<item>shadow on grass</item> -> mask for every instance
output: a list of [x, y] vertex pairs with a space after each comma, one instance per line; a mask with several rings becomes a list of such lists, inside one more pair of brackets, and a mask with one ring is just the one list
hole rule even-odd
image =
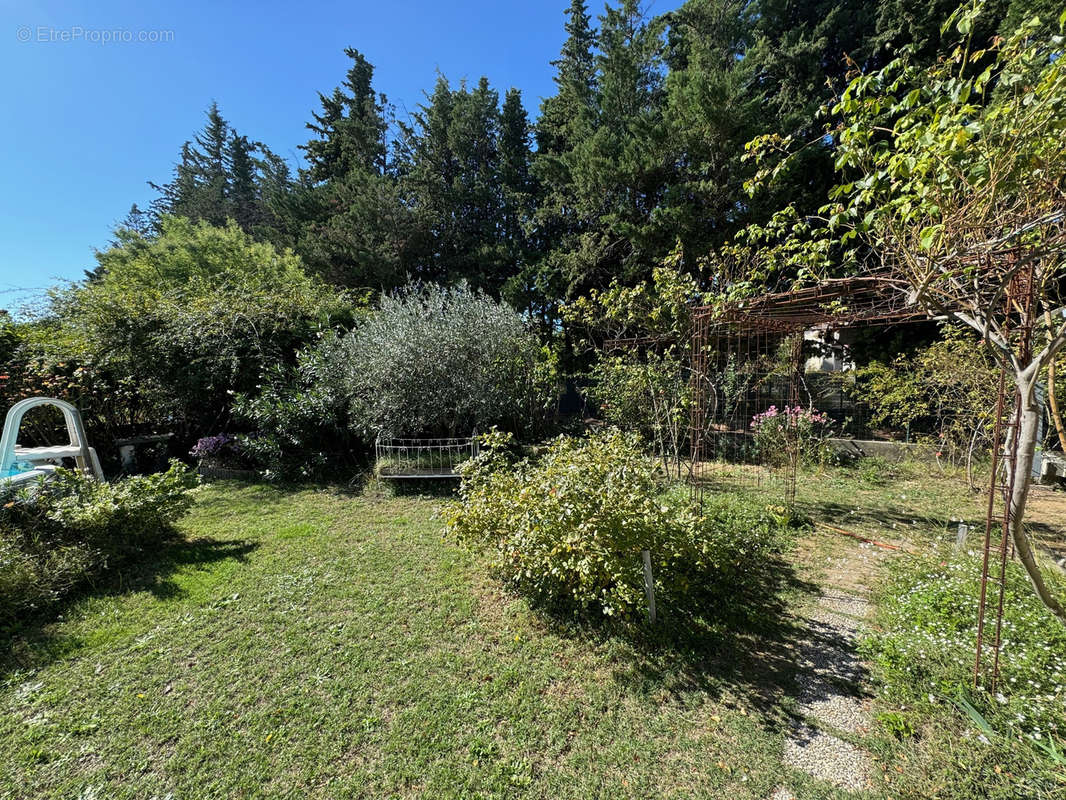
[[54, 623], [65, 616], [77, 603], [91, 597], [108, 597], [147, 590], [159, 599], [179, 599], [186, 593], [172, 578], [175, 572], [186, 567], [212, 564], [231, 559], [243, 562], [259, 546], [257, 542], [203, 538], [184, 539], [172, 531], [146, 543], [143, 550], [124, 553], [112, 568], [40, 610], [23, 614], [8, 624], [0, 624], [0, 680], [14, 670], [42, 667], [80, 648], [83, 643], [79, 637], [67, 635], [55, 629]]
[[371, 476], [367, 480], [374, 490], [388, 496], [399, 497], [420, 497], [451, 498], [455, 496], [460, 485], [460, 481], [454, 478], [393, 478], [385, 479]]
[[799, 606], [820, 587], [801, 578], [787, 560], [777, 556], [728, 585], [712, 586], [685, 601], [694, 611], [682, 612], [672, 607], [669, 597], [659, 598], [657, 623], [642, 622], [628, 625], [568, 620], [541, 610], [541, 618], [558, 633], [572, 637], [621, 640], [629, 647], [631, 656], [614, 662], [613, 679], [630, 694], [658, 698], [669, 696], [682, 703], [684, 695], [694, 691], [735, 702], [759, 714], [761, 723], [774, 731], [784, 728], [791, 719], [781, 700], [796, 693], [797, 654], [820, 634], [796, 612]]
[[[886, 528], [898, 530], [901, 534], [913, 529], [924, 531], [939, 530], [955, 532], [953, 525], [957, 525], [957, 516], [949, 510], [945, 509], [941, 518], [898, 508], [886, 503], [872, 506], [868, 503], [858, 508], [827, 500], [821, 501], [797, 501], [797, 508], [813, 520], [839, 526], [847, 529], [851, 526], [876, 525]], [[984, 523], [980, 514], [968, 514], [964, 521], [973, 526]]]

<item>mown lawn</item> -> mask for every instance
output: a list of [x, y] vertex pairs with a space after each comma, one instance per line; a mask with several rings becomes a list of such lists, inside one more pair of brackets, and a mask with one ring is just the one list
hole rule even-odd
[[321, 490], [285, 491], [267, 487], [223, 484], [203, 488], [193, 513], [181, 525], [185, 538], [168, 545], [140, 569], [71, 603], [58, 620], [31, 622], [9, 636], [0, 681], [0, 796], [21, 798], [400, 797], [766, 797], [785, 779], [817, 798], [833, 792], [781, 769], [780, 756], [794, 686], [790, 646], [798, 634], [786, 612], [807, 599], [812, 589], [785, 564], [776, 565], [753, 600], [736, 598], [697, 621], [670, 620], [649, 636], [627, 637], [555, 623], [499, 589], [477, 558], [443, 538], [433, 499], [362, 497]]
[[[825, 564], [856, 541], [819, 527], [788, 559], [769, 566], [748, 597], [731, 593], [692, 619], [664, 610], [659, 626], [625, 634], [552, 620], [502, 590], [477, 557], [443, 538], [434, 498], [360, 496], [322, 489], [289, 490], [233, 483], [204, 487], [178, 538], [147, 557], [138, 569], [116, 575], [56, 612], [0, 634], [0, 798], [459, 797], [691, 797], [766, 798], [783, 783], [807, 798], [893, 796], [887, 777], [868, 795], [845, 794], [781, 766], [781, 749], [795, 708], [795, 644], [807, 635], [798, 615], [828, 577]], [[899, 465], [886, 475], [835, 470], [800, 476], [797, 499], [805, 516], [866, 536], [916, 546], [954, 538], [953, 518], [980, 519], [980, 501], [954, 475], [940, 476], [919, 465]], [[920, 741], [897, 764], [876, 766], [887, 775], [921, 764]], [[1058, 536], [1062, 523], [1045, 514], [1033, 523]], [[757, 489], [766, 502], [779, 502], [773, 486]], [[948, 720], [963, 736], [966, 722]]]

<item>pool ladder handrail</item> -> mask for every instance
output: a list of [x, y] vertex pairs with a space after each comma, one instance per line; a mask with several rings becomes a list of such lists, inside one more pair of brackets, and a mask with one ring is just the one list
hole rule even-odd
[[[79, 469], [101, 481], [105, 479], [96, 451], [89, 447], [81, 415], [77, 408], [68, 402], [54, 398], [36, 397], [19, 401], [8, 410], [0, 440], [0, 474], [5, 474], [20, 460], [38, 463], [69, 457], [74, 458]], [[33, 408], [46, 405], [56, 406], [63, 413], [70, 441], [69, 445], [24, 448], [17, 445], [18, 434], [24, 415]]]

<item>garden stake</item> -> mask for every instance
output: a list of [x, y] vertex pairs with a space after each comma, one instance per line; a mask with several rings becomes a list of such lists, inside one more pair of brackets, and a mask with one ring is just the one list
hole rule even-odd
[[655, 594], [650, 552], [647, 550], [641, 550], [642, 557], [646, 592], [648, 603], [648, 612], [649, 622], [654, 624], [656, 619]]
[[958, 553], [962, 551], [969, 531], [969, 527], [966, 523], [960, 522], [958, 526], [955, 547], [955, 552]]

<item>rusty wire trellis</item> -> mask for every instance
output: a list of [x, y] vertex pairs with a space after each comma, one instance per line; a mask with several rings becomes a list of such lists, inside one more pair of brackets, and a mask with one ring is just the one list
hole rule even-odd
[[635, 426], [652, 447], [667, 476], [682, 479], [684, 470], [683, 455], [687, 441], [688, 428], [684, 416], [677, 413], [685, 406], [684, 392], [689, 383], [688, 371], [691, 366], [683, 351], [675, 352], [679, 339], [674, 333], [657, 335], [606, 339], [603, 345], [604, 353], [621, 357], [627, 366], [640, 374], [645, 392], [642, 418]]
[[[737, 405], [723, 407], [719, 393], [730, 359], [758, 364], [772, 349], [812, 328], [831, 329], [893, 325], [933, 318], [910, 302], [897, 281], [881, 274], [834, 280], [794, 292], [772, 294], [722, 308], [702, 307], [695, 311], [691, 358], [692, 393], [690, 421], [691, 479], [693, 496], [702, 504], [705, 488], [717, 479], [736, 482], [738, 475], [756, 483], [776, 479], [789, 506], [795, 501], [796, 464], [794, 460], [775, 476], [764, 470], [715, 469], [719, 463], [751, 461], [750, 432], [745, 428], [753, 415], [766, 410], [775, 394], [796, 403], [802, 369], [795, 349], [789, 355], [789, 369], [778, 374], [786, 385], [767, 390], [767, 382], [754, 379]], [[991, 473], [987, 499], [978, 606], [977, 632], [973, 682], [995, 692], [998, 685], [1005, 605], [1007, 562], [1015, 554], [1010, 532], [1014, 511], [1012, 503], [1019, 449], [1021, 395], [1001, 359], [995, 410]], [[1033, 354], [1033, 335], [1038, 313], [1034, 258], [1018, 259], [1017, 248], [1003, 248], [977, 256], [990, 276], [994, 271], [992, 262], [1016, 262], [1004, 291], [1003, 337], [1019, 363], [1028, 363]], [[989, 583], [997, 587], [990, 615]], [[998, 543], [992, 534], [997, 524], [1001, 527]]]
[[[1017, 478], [1016, 464], [1018, 456], [1022, 399], [1021, 391], [1014, 386], [1008, 417], [1008, 394], [1006, 369], [1001, 367], [999, 375], [995, 415], [991, 472], [988, 492], [979, 594], [978, 617], [973, 679], [975, 687], [980, 686], [984, 677], [989, 691], [995, 692], [998, 686], [1006, 585], [1006, 571], [1012, 518], [1015, 510], [1011, 502]], [[1026, 267], [1012, 275], [1005, 294], [1004, 334], [1006, 342], [1021, 363], [1028, 363], [1032, 356], [1032, 339], [1037, 310], [1036, 306], [1034, 264], [1030, 261]], [[990, 581], [996, 585], [997, 591], [991, 646], [985, 644], [988, 591]], [[999, 541], [995, 553], [998, 560], [998, 577], [992, 579], [993, 529], [997, 523], [1001, 525]], [[987, 646], [991, 651], [991, 669], [982, 664]], [[1013, 557], [1013, 545], [1009, 555]]]
[[784, 504], [791, 509], [795, 503], [799, 455], [795, 446], [775, 463], [767, 463], [765, 455], [756, 452], [750, 421], [771, 408], [813, 404], [813, 395], [803, 375], [803, 333], [813, 329], [825, 332], [852, 327], [886, 325], [927, 319], [925, 314], [914, 309], [879, 275], [830, 280], [797, 291], [767, 295], [725, 307], [701, 307], [695, 310], [692, 349], [690, 434], [692, 493], [701, 504], [706, 487], [721, 484], [736, 486], [772, 486], [780, 488]]

